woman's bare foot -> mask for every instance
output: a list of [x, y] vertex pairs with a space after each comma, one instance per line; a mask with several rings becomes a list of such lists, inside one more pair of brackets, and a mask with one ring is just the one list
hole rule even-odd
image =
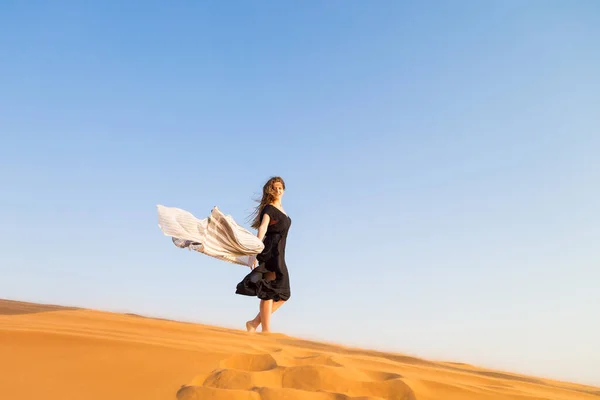
[[257, 326], [254, 325], [254, 321], [247, 321], [246, 324], [246, 328], [248, 332], [255, 332], [257, 327]]

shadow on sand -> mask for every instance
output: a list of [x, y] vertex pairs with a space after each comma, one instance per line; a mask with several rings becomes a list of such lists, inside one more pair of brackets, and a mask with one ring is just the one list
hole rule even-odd
[[30, 303], [25, 302], [2, 299], [0, 299], [0, 315], [17, 315], [38, 313], [56, 311], [76, 310], [79, 308], [71, 307], [67, 307], [61, 306]]

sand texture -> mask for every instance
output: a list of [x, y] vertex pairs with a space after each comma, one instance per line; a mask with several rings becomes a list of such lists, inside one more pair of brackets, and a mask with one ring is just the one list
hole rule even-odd
[[592, 387], [489, 370], [463, 364], [431, 361], [390, 353], [357, 349], [298, 339], [279, 334], [262, 335], [210, 326], [81, 309], [0, 300], [0, 398], [15, 400], [175, 399], [184, 400], [208, 399], [221, 400], [459, 400], [482, 399], [556, 400], [579, 399], [600, 400], [600, 389]]

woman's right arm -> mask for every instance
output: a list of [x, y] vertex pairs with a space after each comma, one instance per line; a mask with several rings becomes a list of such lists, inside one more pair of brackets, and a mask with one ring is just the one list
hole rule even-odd
[[[269, 215], [265, 213], [262, 220], [258, 230], [257, 237], [258, 235], [259, 240], [263, 241], [264, 237], [266, 234], [270, 220], [270, 216]], [[253, 264], [250, 268], [252, 269], [256, 268], [257, 264], [257, 261], [255, 257]]]
[[259, 227], [257, 235], [261, 242], [264, 238], [266, 234], [269, 224], [270, 220], [270, 216], [266, 213], [265, 212], [262, 219], [261, 224]]

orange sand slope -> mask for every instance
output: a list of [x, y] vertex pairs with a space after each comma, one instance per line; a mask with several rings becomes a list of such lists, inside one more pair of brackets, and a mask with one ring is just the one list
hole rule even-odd
[[600, 389], [596, 388], [481, 369], [469, 365], [427, 361], [402, 355], [355, 349], [291, 338], [283, 335], [260, 335], [208, 326], [88, 310], [0, 300], [0, 398], [16, 400], [23, 399], [132, 399], [299, 400], [334, 400], [416, 399], [420, 400], [519, 399], [525, 400], [600, 399]]

